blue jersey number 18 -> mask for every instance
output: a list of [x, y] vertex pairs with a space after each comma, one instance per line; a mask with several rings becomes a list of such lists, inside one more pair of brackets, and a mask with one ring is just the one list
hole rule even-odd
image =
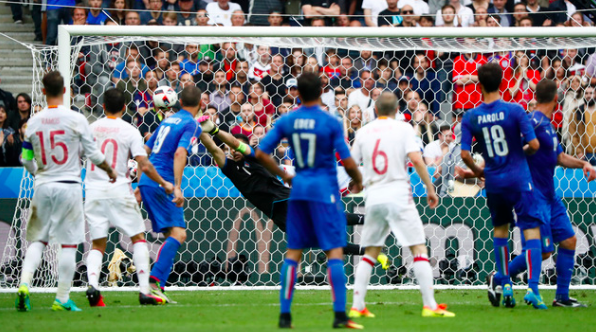
[[489, 132], [489, 128], [486, 127], [482, 128], [484, 138], [488, 155], [491, 158], [495, 156], [495, 154], [500, 157], [505, 156], [509, 153], [504, 130], [500, 125], [495, 125], [490, 128], [490, 134]]

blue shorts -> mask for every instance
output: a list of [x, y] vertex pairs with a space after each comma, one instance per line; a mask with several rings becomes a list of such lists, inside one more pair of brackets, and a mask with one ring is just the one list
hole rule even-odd
[[[511, 224], [512, 226], [517, 225], [522, 230], [536, 228], [546, 223], [544, 213], [546, 207], [541, 205], [535, 200], [533, 191], [525, 191], [523, 192], [497, 193], [487, 193], [487, 204], [490, 210], [493, 227]], [[515, 222], [514, 211], [517, 218], [517, 223]]]
[[[538, 200], [544, 200], [539, 204], [547, 206], [544, 214], [546, 223], [540, 227], [542, 248], [542, 252], [545, 253], [554, 252], [554, 244], [565, 240], [574, 236], [575, 232], [567, 213], [567, 210], [560, 198], [555, 198], [547, 199], [540, 195], [536, 195]], [[525, 237], [521, 231], [522, 247], [525, 247]]]
[[326, 203], [298, 200], [290, 200], [288, 203], [287, 226], [287, 248], [292, 249], [319, 248], [325, 251], [337, 248], [345, 247], [347, 243], [346, 226], [346, 219], [340, 202], [334, 203]]
[[174, 194], [167, 195], [162, 187], [147, 186], [139, 186], [144, 206], [152, 223], [153, 232], [162, 233], [168, 231], [169, 228], [176, 227], [186, 228], [186, 224], [184, 218], [183, 208], [177, 206], [172, 201], [174, 197]]

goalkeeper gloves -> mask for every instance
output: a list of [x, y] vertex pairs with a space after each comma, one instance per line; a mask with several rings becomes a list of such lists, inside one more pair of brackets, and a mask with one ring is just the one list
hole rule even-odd
[[202, 131], [207, 132], [212, 135], [216, 135], [219, 131], [219, 129], [215, 123], [213, 123], [207, 115], [203, 115], [205, 116], [201, 116], [196, 120], [200, 123]]

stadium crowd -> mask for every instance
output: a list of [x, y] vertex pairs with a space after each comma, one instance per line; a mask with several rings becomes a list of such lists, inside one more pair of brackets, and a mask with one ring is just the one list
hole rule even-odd
[[[203, 92], [202, 107], [224, 131], [246, 134], [254, 145], [273, 126], [278, 118], [300, 104], [295, 79], [303, 72], [319, 73], [325, 86], [322, 101], [325, 108], [343, 122], [346, 138], [351, 141], [359, 129], [375, 118], [373, 103], [384, 90], [393, 91], [399, 99], [401, 117], [413, 125], [420, 138], [427, 164], [438, 166], [454, 145], [454, 135], [463, 114], [478, 105], [482, 99], [476, 74], [477, 67], [487, 62], [498, 62], [505, 71], [501, 90], [504, 100], [519, 103], [529, 111], [535, 106], [534, 89], [541, 78], [555, 79], [559, 87], [559, 108], [552, 121], [567, 152], [596, 164], [596, 95], [596, 56], [594, 48], [501, 52], [486, 54], [425, 51], [391, 51], [379, 52], [324, 48], [284, 48], [244, 43], [200, 44], [175, 44], [149, 40], [137, 42], [115, 42], [82, 47], [78, 55], [72, 88], [73, 95], [85, 96], [84, 106], [72, 108], [99, 117], [104, 90], [115, 87], [125, 92], [128, 107], [125, 117], [136, 126], [147, 141], [168, 112], [153, 109], [152, 95], [159, 86], [169, 86], [179, 92], [188, 85], [197, 85]], [[45, 44], [56, 45], [57, 24], [94, 25], [266, 26], [410, 27], [466, 27], [591, 26], [591, 22], [568, 1], [527, 0], [520, 2], [501, 0], [488, 1], [448, 0], [301, 0], [300, 14], [288, 15], [283, 0], [245, 0], [234, 2], [227, 0], [87, 0], [43, 0], [45, 7], [34, 6], [31, 14], [36, 27], [35, 36], [41, 41], [45, 30]], [[32, 100], [25, 92], [15, 97], [0, 89], [0, 166], [18, 166], [22, 129], [31, 113]], [[200, 145], [191, 159], [193, 165], [210, 165], [211, 160]], [[12, 5], [15, 23], [23, 21], [20, 5]], [[282, 145], [277, 155], [284, 162], [292, 157]], [[508, 40], [490, 39], [486, 43], [506, 43]], [[42, 27], [41, 15], [46, 18]]]

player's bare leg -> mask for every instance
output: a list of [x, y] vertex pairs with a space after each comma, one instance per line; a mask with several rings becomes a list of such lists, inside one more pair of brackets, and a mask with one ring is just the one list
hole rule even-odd
[[31, 310], [29, 295], [29, 287], [31, 284], [34, 274], [42, 260], [43, 251], [47, 243], [39, 242], [33, 242], [28, 248], [25, 257], [21, 274], [20, 283], [15, 304], [16, 309], [23, 312]]
[[354, 285], [353, 304], [349, 313], [349, 318], [356, 318], [361, 317], [374, 318], [375, 316], [366, 308], [365, 299], [367, 291], [367, 287], [369, 283], [374, 266], [378, 256], [381, 252], [382, 247], [370, 246], [365, 248], [365, 253], [357, 267]]
[[72, 285], [72, 282], [76, 268], [76, 261], [77, 245], [64, 245], [63, 243], [61, 250], [58, 265], [58, 269], [59, 277], [56, 298], [52, 306], [52, 310], [57, 311], [81, 311], [69, 297], [70, 289]]
[[98, 289], [99, 287], [99, 280], [104, 253], [107, 245], [107, 238], [94, 239], [92, 242], [92, 248], [88, 253], [86, 265], [87, 265], [88, 288], [86, 292], [86, 296], [91, 307], [105, 307], [103, 297]]
[[575, 252], [577, 239], [575, 235], [560, 242], [558, 247], [556, 267], [557, 279], [556, 297], [553, 302], [553, 306], [560, 307], [586, 307], [588, 306], [569, 296], [569, 287], [571, 280], [575, 258]]
[[164, 234], [166, 238], [160, 249], [158, 256], [151, 272], [149, 284], [153, 295], [160, 297], [166, 300], [167, 303], [176, 303], [169, 299], [164, 293], [164, 288], [173, 266], [175, 257], [179, 248], [185, 241], [187, 236], [186, 233], [186, 229], [179, 227], [172, 227]]
[[524, 300], [527, 304], [532, 306], [537, 309], [547, 309], [547, 307], [543, 301], [539, 293], [538, 286], [541, 272], [542, 256], [542, 246], [541, 242], [540, 227], [529, 229], [525, 229], [523, 232], [526, 239], [526, 248], [523, 248], [526, 254], [526, 258], [528, 275], [528, 289], [526, 295], [524, 296]]
[[334, 248], [325, 252], [328, 259], [328, 278], [332, 294], [335, 317], [333, 325], [334, 328], [364, 329], [362, 325], [357, 324], [349, 319], [345, 312], [347, 292], [346, 285], [346, 279], [343, 261], [344, 256], [343, 253], [343, 248]]

